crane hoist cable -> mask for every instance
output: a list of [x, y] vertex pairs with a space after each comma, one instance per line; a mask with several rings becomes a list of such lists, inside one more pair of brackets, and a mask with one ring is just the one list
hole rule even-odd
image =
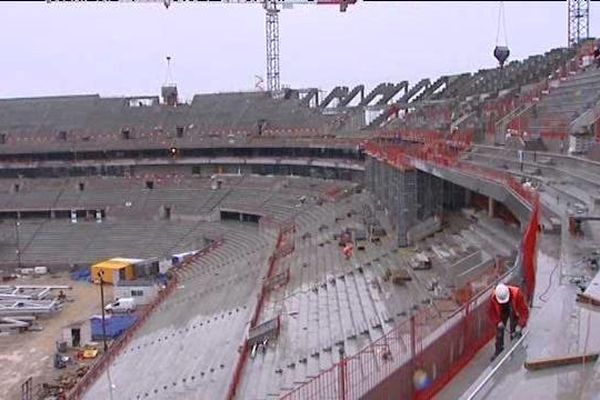
[[[505, 17], [504, 2], [500, 0], [499, 5], [498, 16], [497, 27], [496, 46], [502, 45], [504, 46], [508, 46], [508, 42]], [[502, 29], [504, 41], [500, 42], [500, 35]]]
[[[509, 58], [510, 52], [507, 42], [508, 42], [507, 37], [505, 17], [504, 6], [504, 2], [500, 0], [499, 4], [498, 17], [497, 28], [496, 45], [494, 49], [493, 55], [498, 61], [501, 69], [504, 65], [504, 62]], [[503, 32], [503, 43], [501, 46], [500, 38], [501, 28]]]
[[171, 60], [171, 56], [166, 56], [167, 65], [166, 66], [165, 82], [164, 83], [165, 86], [174, 85], [172, 74]]

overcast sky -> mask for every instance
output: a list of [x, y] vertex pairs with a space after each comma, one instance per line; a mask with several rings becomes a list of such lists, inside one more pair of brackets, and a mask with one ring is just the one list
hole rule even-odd
[[[264, 12], [260, 5], [206, 4], [198, 3], [174, 4], [167, 10], [162, 4], [118, 4], [19, 2], [1, 1], [0, 9], [0, 98], [50, 95], [98, 93], [103, 96], [140, 95], [156, 95], [166, 78], [166, 55], [172, 56], [172, 76], [185, 100], [195, 93], [253, 90], [256, 75], [265, 77], [265, 43]], [[423, 77], [435, 78], [441, 75], [471, 71], [496, 66], [492, 51], [496, 43], [499, 2], [360, 2], [341, 14], [336, 6], [297, 6], [280, 12], [281, 83], [295, 88], [316, 87], [326, 90], [341, 84], [349, 86], [363, 82], [369, 88], [383, 81], [417, 80]], [[514, 60], [566, 45], [566, 2], [505, 2], [507, 42]], [[600, 37], [600, 23], [591, 28], [591, 36]], [[592, 3], [591, 18], [593, 22], [597, 4]]]

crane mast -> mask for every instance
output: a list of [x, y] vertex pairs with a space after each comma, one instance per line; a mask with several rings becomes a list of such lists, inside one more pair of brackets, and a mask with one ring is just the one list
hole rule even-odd
[[581, 40], [589, 38], [589, 16], [590, 0], [567, 0], [568, 16], [568, 46], [572, 47], [578, 44]]
[[266, 13], [266, 61], [267, 83], [267, 90], [273, 93], [280, 92], [280, 66], [279, 61], [280, 57], [279, 50], [279, 11], [277, 8], [277, 0], [265, 0], [264, 5]]

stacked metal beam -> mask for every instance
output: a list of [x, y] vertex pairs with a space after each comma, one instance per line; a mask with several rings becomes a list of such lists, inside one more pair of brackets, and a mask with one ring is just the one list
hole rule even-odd
[[51, 314], [62, 309], [62, 302], [55, 297], [48, 299], [50, 293], [54, 290], [66, 290], [71, 288], [68, 286], [46, 286], [40, 285], [10, 286], [2, 285], [0, 288], [0, 330], [15, 328], [22, 328], [30, 325], [37, 315]]

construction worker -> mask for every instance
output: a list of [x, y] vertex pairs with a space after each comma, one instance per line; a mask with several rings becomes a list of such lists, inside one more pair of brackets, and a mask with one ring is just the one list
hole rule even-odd
[[524, 297], [520, 289], [515, 286], [511, 286], [500, 283], [496, 287], [491, 297], [490, 306], [490, 316], [493, 322], [496, 326], [496, 333], [495, 352], [492, 361], [504, 350], [504, 333], [508, 322], [510, 319], [510, 339], [512, 340], [517, 337], [520, 337], [522, 329], [526, 326], [529, 314], [529, 310]]
[[349, 260], [353, 253], [353, 246], [350, 242], [346, 244], [342, 251], [347, 261], [348, 260]]

